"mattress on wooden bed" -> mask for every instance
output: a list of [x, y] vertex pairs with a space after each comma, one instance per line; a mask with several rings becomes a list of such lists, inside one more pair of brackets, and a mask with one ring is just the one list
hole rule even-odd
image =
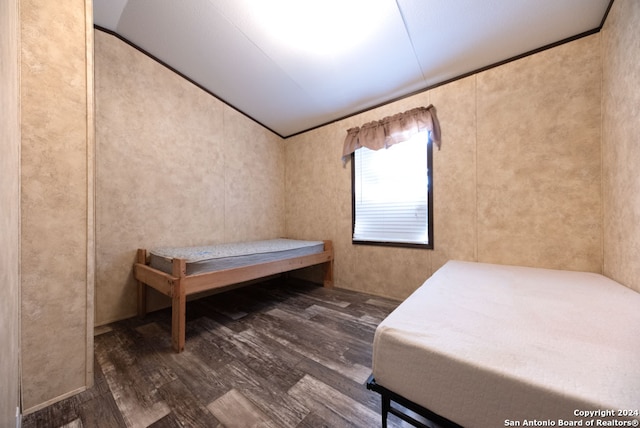
[[[373, 355], [373, 373], [377, 383], [465, 427], [486, 427], [509, 426], [507, 421], [533, 421], [552, 421], [560, 427], [559, 420], [575, 421], [599, 418], [573, 415], [576, 410], [640, 410], [640, 294], [598, 274], [451, 261], [441, 268], [381, 323], [375, 333]], [[625, 420], [617, 415], [598, 419], [604, 421]]]
[[189, 275], [246, 266], [307, 255], [322, 253], [324, 249], [324, 241], [311, 241], [287, 239], [273, 239], [257, 241], [227, 243], [208, 246], [190, 247], [164, 247], [149, 250], [150, 258], [149, 266], [167, 273], [172, 273], [172, 259], [181, 258], [186, 260], [186, 274]]

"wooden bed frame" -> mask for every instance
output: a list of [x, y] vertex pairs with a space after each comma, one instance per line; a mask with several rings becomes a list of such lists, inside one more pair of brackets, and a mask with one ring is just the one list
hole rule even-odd
[[172, 344], [175, 352], [183, 352], [185, 345], [186, 303], [186, 297], [190, 295], [252, 280], [319, 264], [323, 264], [324, 274], [324, 287], [333, 287], [333, 250], [332, 241], [324, 240], [324, 252], [234, 268], [190, 275], [186, 275], [186, 261], [182, 259], [173, 259], [171, 275], [148, 266], [147, 249], [138, 249], [136, 262], [133, 267], [134, 276], [138, 285], [138, 315], [143, 318], [146, 313], [146, 297], [147, 285], [172, 299]]

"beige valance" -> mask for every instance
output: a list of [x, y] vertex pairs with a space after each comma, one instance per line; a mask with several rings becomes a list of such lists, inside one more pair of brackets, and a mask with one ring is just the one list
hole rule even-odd
[[426, 130], [430, 131], [430, 139], [440, 150], [440, 128], [435, 108], [432, 104], [427, 107], [419, 107], [380, 120], [367, 123], [359, 127], [348, 129], [343, 148], [342, 161], [346, 162], [354, 151], [362, 147], [366, 147], [372, 150], [379, 150], [407, 140], [419, 132]]

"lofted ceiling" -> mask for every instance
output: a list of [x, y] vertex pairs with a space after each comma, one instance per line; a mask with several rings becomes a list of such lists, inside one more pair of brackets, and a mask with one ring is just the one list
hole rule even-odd
[[455, 78], [563, 41], [599, 30], [606, 16], [611, 0], [180, 0], [93, 0], [95, 26], [117, 35], [170, 67], [225, 102], [284, 138], [411, 94]]

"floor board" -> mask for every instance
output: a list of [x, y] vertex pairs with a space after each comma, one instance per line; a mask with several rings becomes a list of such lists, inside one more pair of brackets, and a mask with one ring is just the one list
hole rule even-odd
[[[254, 427], [280, 428], [333, 427], [380, 427], [379, 395], [366, 389], [364, 383], [371, 371], [371, 346], [376, 325], [397, 306], [398, 302], [342, 289], [328, 289], [300, 281], [276, 279], [188, 302], [187, 310], [186, 350], [178, 355], [171, 350], [171, 315], [168, 309], [148, 314], [146, 318], [125, 320], [97, 329], [95, 339], [95, 385], [89, 390], [24, 417], [22, 427], [72, 428], [103, 427], [211, 427], [215, 428]], [[404, 423], [390, 416], [389, 427], [405, 427]]]

